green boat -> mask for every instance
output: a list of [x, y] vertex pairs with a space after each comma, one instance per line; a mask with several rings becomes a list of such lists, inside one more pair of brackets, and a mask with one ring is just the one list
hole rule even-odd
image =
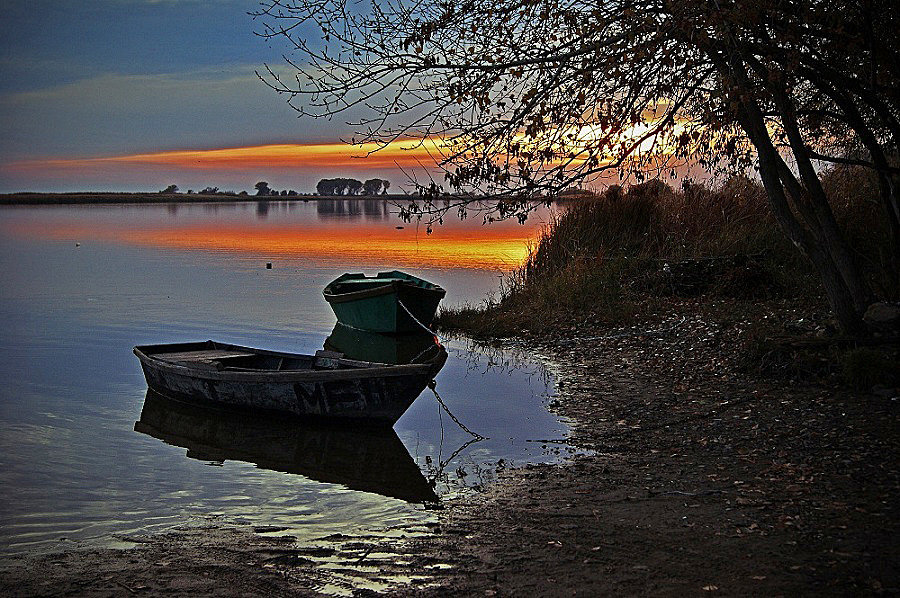
[[379, 272], [375, 277], [368, 277], [360, 273], [346, 273], [329, 283], [323, 291], [324, 297], [331, 306], [339, 322], [347, 326], [373, 332], [386, 333], [405, 333], [422, 331], [430, 326], [439, 303], [446, 293], [442, 287], [401, 271]]
[[431, 334], [423, 331], [404, 334], [380, 334], [353, 328], [337, 323], [329, 336], [324, 341], [324, 350], [343, 354], [345, 358], [354, 360], [399, 365], [422, 362], [428, 359], [440, 345], [438, 339]]

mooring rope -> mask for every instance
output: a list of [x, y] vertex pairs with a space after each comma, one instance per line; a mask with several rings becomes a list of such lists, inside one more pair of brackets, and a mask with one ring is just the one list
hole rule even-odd
[[397, 302], [403, 309], [414, 321], [417, 324], [437, 339], [439, 340], [438, 335], [432, 330], [422, 323], [405, 305], [398, 297]]
[[436, 382], [433, 380], [428, 383], [428, 387], [432, 392], [436, 398], [439, 404], [452, 420], [463, 430], [478, 440], [487, 440], [488, 438], [471, 430], [456, 417], [442, 399], [436, 390]]
[[442, 345], [436, 344], [435, 345], [431, 345], [426, 348], [416, 355], [416, 356], [409, 360], [409, 363], [413, 364], [417, 362], [421, 357], [427, 353], [436, 349], [436, 348], [440, 349]]
[[[449, 408], [436, 391], [436, 380], [431, 380], [428, 384], [429, 389], [432, 391], [439, 404], [452, 420], [463, 430], [472, 436], [477, 440], [486, 440], [488, 438], [471, 430], [464, 424], [451, 412]], [[433, 336], [436, 342], [440, 345], [440, 338], [436, 333], [421, 322], [405, 305], [398, 297], [397, 302], [401, 307], [413, 320], [418, 325]], [[422, 353], [415, 357], [418, 358]]]

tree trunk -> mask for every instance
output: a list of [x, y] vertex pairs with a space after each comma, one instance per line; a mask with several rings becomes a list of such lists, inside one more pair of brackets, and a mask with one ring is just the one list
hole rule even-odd
[[[822, 250], [828, 254], [846, 284], [858, 312], [863, 313], [870, 302], [870, 294], [837, 223], [818, 175], [810, 159], [809, 153], [794, 114], [794, 108], [783, 90], [779, 89], [774, 92], [791, 148], [803, 183], [802, 187], [792, 192], [806, 197], [813, 208], [815, 223], [810, 222], [811, 227], [817, 225], [823, 239]], [[781, 170], [792, 184], [797, 180], [785, 164]]]
[[888, 224], [891, 242], [890, 259], [895, 288], [900, 288], [900, 199], [898, 199], [897, 181], [891, 172], [889, 163], [882, 147], [853, 102], [844, 92], [840, 91], [829, 85], [820, 85], [824, 92], [830, 96], [844, 113], [848, 123], [854, 130], [869, 153], [877, 174], [882, 204]]
[[[792, 242], [809, 258], [821, 277], [828, 300], [842, 332], [854, 336], [866, 336], [867, 330], [861, 316], [862, 312], [845, 278], [828, 248], [829, 241], [818, 220], [810, 213], [808, 204], [802, 207], [803, 224], [796, 218], [788, 200], [782, 169], [783, 162], [770, 138], [762, 113], [746, 85], [744, 90], [735, 91], [740, 106], [739, 121], [757, 151], [761, 178], [777, 220]], [[794, 196], [795, 201], [803, 202], [806, 198]]]
[[771, 205], [779, 223], [792, 241], [810, 260], [820, 276], [830, 305], [842, 332], [852, 336], [866, 336], [867, 330], [851, 293], [842, 274], [829, 253], [823, 250], [823, 244], [805, 229], [795, 217], [788, 202], [783, 183], [778, 174], [777, 162], [780, 158], [773, 146], [766, 147], [765, 142], [758, 146], [760, 174]]

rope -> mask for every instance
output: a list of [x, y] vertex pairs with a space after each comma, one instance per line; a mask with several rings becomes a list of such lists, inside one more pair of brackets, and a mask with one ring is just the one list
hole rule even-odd
[[[439, 404], [452, 420], [463, 430], [475, 438], [475, 440], [485, 440], [489, 438], [472, 431], [455, 416], [436, 391], [436, 384], [435, 380], [431, 380], [428, 384], [429, 389], [432, 391]], [[397, 302], [400, 306], [413, 320], [418, 325], [433, 336], [440, 345], [440, 339], [436, 333], [421, 322], [405, 305], [398, 297]], [[420, 354], [416, 358], [422, 355]]]
[[426, 331], [439, 340], [438, 335], [432, 330], [422, 323], [404, 304], [398, 297], [397, 302], [401, 307], [414, 321], [417, 324], [421, 327]]
[[415, 363], [424, 355], [429, 352], [441, 347], [438, 343], [430, 346], [423, 350], [410, 360], [408, 362], [412, 364]]
[[477, 440], [486, 440], [489, 438], [472, 431], [459, 420], [450, 410], [436, 391], [436, 382], [433, 380], [428, 383], [428, 387], [432, 392], [436, 398], [439, 404], [452, 420], [463, 430], [472, 436]]

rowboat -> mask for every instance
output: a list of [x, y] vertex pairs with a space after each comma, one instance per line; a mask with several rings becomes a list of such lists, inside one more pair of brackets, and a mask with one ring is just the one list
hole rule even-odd
[[430, 503], [438, 500], [436, 494], [394, 431], [389, 428], [377, 428], [338, 426], [259, 414], [250, 417], [232, 410], [200, 406], [172, 400], [148, 390], [139, 419], [134, 425], [135, 431], [158, 439], [171, 445], [185, 448], [187, 457], [208, 462], [241, 461], [255, 464], [260, 468], [303, 476], [314, 481], [340, 485], [353, 490], [375, 493], [413, 503]]
[[318, 351], [314, 356], [272, 351], [210, 341], [136, 346], [133, 352], [139, 359], [149, 388], [165, 397], [192, 402], [217, 404], [236, 408], [279, 412], [301, 417], [352, 420], [364, 420], [373, 424], [391, 426], [397, 421], [443, 366], [447, 357], [445, 349], [436, 343], [414, 363], [394, 365], [348, 359], [336, 352]]
[[360, 273], [345, 273], [327, 285], [323, 292], [325, 300], [330, 304], [339, 322], [348, 326], [372, 332], [387, 333], [403, 333], [421, 331], [431, 325], [439, 302], [447, 293], [442, 287], [401, 271], [389, 271], [368, 277]]
[[392, 364], [403, 364], [415, 362], [435, 345], [436, 340], [434, 336], [426, 332], [388, 335], [370, 332], [350, 327], [337, 323], [331, 333], [324, 341], [324, 349], [341, 353], [346, 357], [352, 359]]

